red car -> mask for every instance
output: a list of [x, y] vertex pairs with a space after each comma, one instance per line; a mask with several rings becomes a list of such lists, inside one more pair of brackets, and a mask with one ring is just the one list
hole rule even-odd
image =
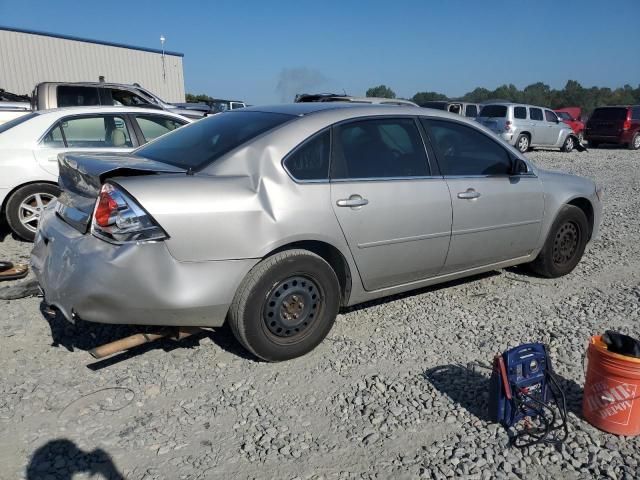
[[568, 107], [564, 108], [555, 110], [558, 116], [562, 121], [570, 126], [582, 144], [584, 134], [585, 124], [580, 120], [581, 116], [581, 107]]

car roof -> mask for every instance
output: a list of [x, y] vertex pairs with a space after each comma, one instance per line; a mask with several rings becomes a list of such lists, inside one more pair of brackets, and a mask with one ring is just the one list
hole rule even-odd
[[535, 108], [550, 110], [554, 110], [549, 107], [543, 107], [543, 106], [527, 104], [514, 102], [492, 102], [488, 103], [485, 103], [481, 104], [482, 107], [489, 106], [497, 105], [502, 106], [519, 106]]

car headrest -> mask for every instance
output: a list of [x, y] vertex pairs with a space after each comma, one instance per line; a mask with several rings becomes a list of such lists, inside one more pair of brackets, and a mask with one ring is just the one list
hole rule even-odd
[[111, 134], [111, 145], [115, 147], [122, 147], [126, 146], [126, 137], [123, 131], [118, 129], [114, 129]]

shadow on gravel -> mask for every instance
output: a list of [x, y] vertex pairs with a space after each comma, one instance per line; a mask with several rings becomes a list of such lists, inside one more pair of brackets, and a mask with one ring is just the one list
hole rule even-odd
[[582, 418], [582, 409], [583, 387], [574, 381], [566, 378], [554, 371], [555, 376], [558, 381], [559, 385], [563, 392], [564, 392], [567, 404], [567, 411], [573, 413], [577, 418]]
[[118, 470], [109, 454], [101, 449], [86, 452], [78, 448], [75, 443], [67, 439], [57, 439], [48, 442], [34, 452], [27, 467], [26, 474], [26, 480], [40, 480], [44, 478], [54, 478], [60, 480], [71, 480], [78, 473], [84, 473], [90, 476], [97, 475], [109, 480], [125, 480], [125, 478]]
[[[51, 346], [56, 347], [63, 347], [72, 352], [76, 350], [88, 351], [96, 347], [134, 334], [151, 330], [153, 327], [125, 325], [99, 324], [78, 319], [75, 324], [68, 321], [59, 311], [49, 312], [45, 304], [41, 303], [40, 309], [51, 330], [52, 341]], [[92, 370], [98, 370], [143, 354], [154, 349], [161, 349], [166, 352], [181, 348], [195, 348], [199, 346], [201, 340], [208, 338], [221, 349], [242, 358], [255, 361], [256, 359], [239, 345], [229, 328], [226, 325], [215, 330], [204, 330], [180, 341], [170, 339], [164, 339], [142, 345], [104, 359], [88, 364], [87, 367]]]
[[450, 398], [453, 402], [458, 404], [480, 419], [486, 421], [490, 421], [488, 414], [488, 403], [489, 381], [488, 373], [484, 375], [476, 371], [477, 366], [471, 367], [466, 367], [462, 365], [444, 365], [430, 369], [423, 373], [424, 379], [433, 385], [436, 389]]
[[423, 294], [428, 292], [432, 292], [457, 286], [501, 275], [501, 271], [495, 270], [464, 278], [453, 280], [448, 282], [422, 288], [374, 300], [368, 302], [347, 307], [341, 309], [341, 313], [347, 313], [362, 310], [377, 305], [381, 305], [406, 298]]

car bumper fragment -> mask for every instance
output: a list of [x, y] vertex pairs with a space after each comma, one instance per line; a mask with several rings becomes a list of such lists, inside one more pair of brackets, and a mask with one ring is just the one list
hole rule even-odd
[[117, 246], [102, 241], [89, 234], [82, 234], [56, 216], [52, 208], [44, 212], [31, 256], [32, 268], [44, 292], [45, 302], [57, 308], [70, 320], [77, 318], [98, 323], [181, 326], [222, 326], [236, 289], [248, 271], [257, 263], [258, 259], [192, 262], [180, 262], [173, 258], [163, 242], [135, 243]]

